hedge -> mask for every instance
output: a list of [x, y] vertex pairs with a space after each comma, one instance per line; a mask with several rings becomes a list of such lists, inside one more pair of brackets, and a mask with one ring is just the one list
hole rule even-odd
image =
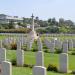
[[28, 33], [32, 30], [31, 29], [27, 28], [20, 28], [18, 29], [0, 29], [0, 33]]

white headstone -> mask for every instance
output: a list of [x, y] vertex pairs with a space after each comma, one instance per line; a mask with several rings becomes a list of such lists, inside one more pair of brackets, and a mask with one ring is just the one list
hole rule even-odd
[[48, 49], [49, 47], [50, 49], [50, 41], [45, 38], [44, 42]]
[[55, 41], [55, 48], [60, 49], [62, 48], [62, 42], [58, 39], [56, 40]]
[[69, 41], [68, 39], [68, 44], [69, 50], [73, 49], [73, 42], [71, 38]]
[[73, 41], [73, 48], [75, 48], [75, 39], [71, 40]]
[[0, 48], [0, 64], [2, 61], [6, 61], [6, 49], [4, 48]]
[[36, 55], [36, 66], [44, 66], [44, 53], [42, 51], [38, 51]]
[[46, 68], [41, 66], [34, 66], [33, 71], [33, 75], [47, 75], [46, 70]]
[[21, 42], [18, 38], [17, 43], [17, 50], [21, 50]]
[[68, 40], [64, 40], [63, 43], [63, 47], [62, 45], [63, 51], [63, 53], [68, 53]]
[[42, 51], [42, 43], [40, 38], [39, 37], [37, 41], [38, 47], [38, 51]]
[[53, 53], [55, 52], [55, 43], [51, 42], [50, 43], [50, 52]]
[[55, 43], [55, 39], [51, 39], [51, 43]]
[[23, 46], [23, 41], [24, 43], [23, 38], [22, 34], [19, 38], [20, 43], [21, 41], [21, 46]]
[[2, 48], [2, 40], [0, 40], [0, 48]]
[[64, 53], [61, 53], [59, 57], [59, 71], [65, 73], [69, 72], [68, 71], [68, 54]]
[[17, 50], [16, 54], [17, 52], [17, 66], [23, 66], [24, 64], [24, 51], [22, 50]]
[[28, 41], [27, 44], [27, 50], [31, 50], [32, 46], [32, 42], [30, 41]]
[[12, 67], [11, 63], [7, 61], [3, 61], [2, 64], [1, 68], [2, 67], [1, 71], [1, 75], [12, 75]]

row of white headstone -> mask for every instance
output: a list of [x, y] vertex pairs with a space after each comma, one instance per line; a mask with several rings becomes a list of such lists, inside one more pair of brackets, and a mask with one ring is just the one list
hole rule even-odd
[[40, 36], [49, 37], [58, 37], [63, 36], [61, 37], [66, 36], [75, 36], [75, 34], [40, 34]]
[[[62, 47], [64, 52], [64, 49], [69, 50], [75, 48], [75, 40], [74, 39], [72, 40], [73, 39], [68, 40], [64, 40], [63, 42], [58, 39], [57, 40], [55, 39], [51, 39], [51, 41], [46, 38], [45, 38], [44, 42], [46, 45], [50, 50], [50, 52], [55, 52], [55, 48], [62, 49]], [[2, 43], [7, 45], [12, 43], [12, 39], [14, 42], [17, 42], [18, 38], [21, 43], [21, 46], [24, 46], [22, 45], [27, 44], [27, 50], [31, 50], [33, 42], [34, 42], [34, 39], [28, 39], [24, 37], [14, 38], [10, 37], [5, 39], [1, 41], [0, 40], [0, 44]], [[2, 46], [3, 45], [1, 45], [1, 46]]]
[[18, 48], [21, 49], [19, 47], [22, 47], [23, 45], [27, 45], [27, 50], [31, 50], [33, 42], [34, 42], [34, 39], [28, 39], [25, 37], [19, 37], [17, 38], [13, 37], [10, 37], [6, 38], [2, 40], [0, 40], [0, 44], [1, 48], [3, 45], [3, 47], [6, 46], [10, 45], [9, 46], [14, 43], [20, 44], [19, 43], [20, 41], [21, 45], [22, 46], [16, 45], [19, 46]]
[[[75, 36], [75, 34], [40, 34], [40, 36], [50, 37], [54, 37], [63, 36]], [[23, 33], [19, 34], [21, 33], [0, 33], [0, 35], [7, 36], [27, 36], [29, 34], [23, 34], [25, 33], [21, 34]]]
[[0, 33], [0, 35], [5, 36], [9, 36], [10, 37], [12, 36], [23, 37], [21, 36], [26, 37], [27, 35], [28, 34], [16, 33]]
[[51, 50], [49, 51], [53, 53], [54, 51], [55, 53], [55, 48], [59, 49], [63, 49], [64, 54], [65, 53], [69, 52], [67, 51], [70, 50], [74, 48], [75, 48], [75, 40], [73, 39], [74, 40], [69, 39], [71, 40], [64, 40], [63, 42], [57, 39], [58, 40], [53, 39], [52, 38], [50, 42], [49, 40], [45, 38], [44, 42], [46, 46]]
[[5, 38], [2, 40], [2, 44], [5, 45], [7, 44], [8, 45], [15, 43], [17, 43], [17, 39], [18, 40], [20, 41], [22, 46], [25, 44], [26, 44], [27, 39], [25, 38], [27, 37], [7, 37], [9, 38]]

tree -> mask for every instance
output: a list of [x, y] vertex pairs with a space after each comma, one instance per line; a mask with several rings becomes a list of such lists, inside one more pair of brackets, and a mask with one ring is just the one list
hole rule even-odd
[[13, 29], [14, 27], [14, 22], [12, 21], [10, 21], [8, 25], [9, 29]]
[[52, 22], [50, 17], [48, 20], [48, 25], [51, 26], [51, 22]]
[[59, 20], [59, 25], [60, 25], [64, 24], [64, 20], [65, 19], [61, 18]]
[[39, 17], [38, 16], [34, 19], [38, 21], [39, 21]]
[[55, 18], [50, 19], [52, 18], [48, 19], [48, 25], [51, 26], [58, 26], [58, 23]]
[[46, 21], [39, 20], [38, 23], [41, 27], [47, 27], [48, 26], [48, 22]]
[[59, 33], [59, 28], [54, 26], [53, 26], [46, 28], [47, 33]]
[[65, 22], [64, 23], [68, 26], [72, 27], [74, 24], [71, 20], [65, 20]]

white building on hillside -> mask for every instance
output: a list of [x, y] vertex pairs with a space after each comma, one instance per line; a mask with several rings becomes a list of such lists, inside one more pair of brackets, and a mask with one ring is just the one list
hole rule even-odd
[[5, 24], [5, 23], [9, 23], [10, 21], [17, 22], [23, 22], [23, 18], [19, 18], [18, 16], [9, 16], [4, 14], [0, 14], [0, 23]]

